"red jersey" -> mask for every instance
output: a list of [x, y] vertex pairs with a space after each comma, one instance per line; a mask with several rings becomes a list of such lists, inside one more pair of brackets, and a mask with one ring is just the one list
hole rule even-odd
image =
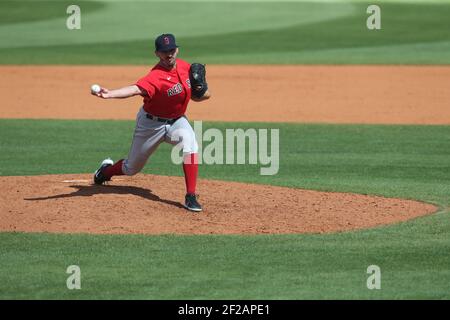
[[191, 98], [191, 88], [189, 78], [189, 74], [190, 64], [185, 61], [180, 59], [176, 59], [176, 67], [171, 70], [167, 70], [158, 64], [153, 67], [147, 75], [137, 81], [136, 85], [143, 89], [147, 92], [148, 96], [144, 96], [144, 109], [146, 112], [159, 117], [172, 119], [180, 117], [185, 113], [188, 103]]

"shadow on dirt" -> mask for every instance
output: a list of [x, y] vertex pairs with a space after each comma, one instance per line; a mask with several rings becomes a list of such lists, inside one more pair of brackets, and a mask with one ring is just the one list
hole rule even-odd
[[30, 198], [26, 198], [23, 200], [35, 201], [66, 198], [77, 197], [83, 197], [92, 196], [96, 194], [129, 194], [137, 196], [153, 201], [160, 202], [181, 208], [185, 208], [181, 203], [174, 201], [163, 199], [158, 196], [153, 194], [151, 190], [138, 187], [130, 186], [113, 186], [107, 185], [103, 186], [93, 185], [72, 185], [71, 188], [76, 188], [77, 190], [71, 193], [42, 197]]

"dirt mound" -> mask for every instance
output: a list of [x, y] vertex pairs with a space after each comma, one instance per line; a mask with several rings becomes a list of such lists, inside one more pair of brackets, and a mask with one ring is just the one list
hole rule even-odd
[[184, 178], [140, 174], [133, 177], [118, 177], [106, 186], [96, 186], [91, 184], [91, 175], [72, 174], [23, 177], [0, 177], [0, 181], [3, 191], [0, 196], [0, 231], [117, 234], [139, 233], [146, 234], [239, 234], [284, 233], [323, 233], [366, 228], [398, 222], [433, 213], [437, 210], [436, 206], [415, 201], [342, 193], [329, 193], [289, 188], [219, 181], [199, 180], [200, 201], [204, 207], [203, 213], [192, 213], [183, 208], [184, 188]]

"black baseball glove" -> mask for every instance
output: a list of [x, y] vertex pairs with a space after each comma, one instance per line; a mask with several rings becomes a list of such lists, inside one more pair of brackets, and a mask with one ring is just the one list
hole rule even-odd
[[192, 63], [190, 67], [189, 74], [190, 83], [191, 87], [191, 95], [196, 98], [200, 98], [204, 95], [208, 88], [208, 86], [206, 80], [206, 72], [205, 65], [198, 63]]

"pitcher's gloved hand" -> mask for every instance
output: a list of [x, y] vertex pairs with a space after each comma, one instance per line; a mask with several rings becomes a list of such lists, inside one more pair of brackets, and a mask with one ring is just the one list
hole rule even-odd
[[208, 88], [208, 86], [206, 80], [206, 72], [205, 65], [198, 63], [192, 63], [190, 67], [189, 73], [189, 77], [191, 86], [191, 95], [196, 98], [200, 98], [204, 95]]

